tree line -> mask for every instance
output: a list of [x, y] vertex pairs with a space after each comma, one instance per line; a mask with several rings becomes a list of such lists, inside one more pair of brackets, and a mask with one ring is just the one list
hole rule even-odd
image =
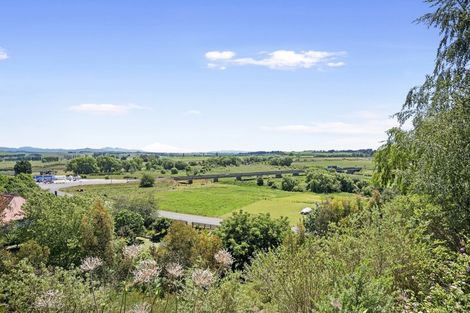
[[114, 173], [123, 171], [128, 172], [133, 172], [140, 171], [144, 169], [148, 171], [155, 170], [159, 170], [164, 174], [167, 170], [176, 175], [179, 171], [185, 171], [193, 175], [206, 172], [215, 167], [222, 167], [246, 165], [260, 163], [267, 163], [276, 166], [280, 166], [289, 167], [293, 162], [292, 157], [266, 157], [258, 156], [240, 157], [232, 156], [214, 157], [201, 160], [182, 161], [169, 158], [162, 158], [152, 155], [148, 155], [136, 156], [131, 158], [123, 157], [119, 158], [112, 156], [102, 155], [97, 157], [91, 156], [81, 156], [70, 160], [67, 164], [66, 170], [74, 173], [78, 175], [96, 173]]

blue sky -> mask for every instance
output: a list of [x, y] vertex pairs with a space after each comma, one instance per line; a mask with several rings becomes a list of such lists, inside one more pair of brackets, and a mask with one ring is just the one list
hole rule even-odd
[[385, 138], [385, 130], [396, 123], [388, 117], [399, 110], [409, 88], [422, 82], [425, 74], [432, 71], [438, 33], [412, 21], [430, 10], [419, 0], [342, 0], [316, 1], [312, 0], [164, 1], [137, 0], [89, 1], [3, 0], [0, 8], [0, 146], [24, 146], [76, 148], [111, 146], [161, 151], [352, 149], [378, 147]]

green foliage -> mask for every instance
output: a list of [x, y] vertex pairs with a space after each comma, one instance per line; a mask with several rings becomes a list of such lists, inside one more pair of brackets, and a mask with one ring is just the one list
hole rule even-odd
[[88, 174], [95, 173], [99, 171], [99, 168], [97, 162], [95, 158], [91, 156], [81, 156], [83, 157], [78, 157], [71, 160], [67, 165], [66, 169], [67, 171], [71, 171], [77, 175], [84, 174]]
[[277, 158], [273, 158], [268, 162], [272, 165], [279, 166], [287, 166], [285, 167], [291, 166], [291, 165], [293, 162], [293, 158], [291, 157], [275, 157]]
[[261, 176], [257, 177], [257, 178], [256, 182], [258, 186], [263, 186], [264, 184], [264, 180], [262, 176]]
[[57, 162], [59, 161], [59, 157], [57, 156], [43, 156], [41, 159], [42, 162], [44, 163]]
[[[127, 172], [133, 172], [141, 170], [142, 166], [142, 159], [140, 158], [133, 158], [129, 160], [123, 160], [122, 163], [122, 168]], [[146, 169], [149, 170], [153, 167], [151, 165], [150, 163], [146, 163]]]
[[174, 175], [178, 174], [178, 169], [176, 168], [171, 168], [171, 174]]
[[351, 193], [356, 193], [360, 192], [364, 194], [371, 193], [368, 189], [368, 185], [367, 181], [356, 178], [354, 178], [347, 174], [338, 173], [334, 172], [330, 172], [323, 170], [316, 170], [308, 172], [306, 177], [307, 189], [313, 192], [318, 193], [346, 192]]
[[172, 220], [166, 218], [162, 218], [158, 217], [149, 227], [149, 231], [148, 233], [151, 237], [152, 242], [159, 242], [167, 235], [169, 227], [171, 226], [172, 222]]
[[151, 187], [153, 187], [155, 183], [155, 178], [152, 174], [148, 173], [144, 173], [140, 181], [140, 187], [146, 188]]
[[397, 189], [404, 192], [410, 187], [411, 174], [409, 166], [413, 157], [413, 152], [410, 146], [410, 135], [405, 131], [398, 128], [393, 128], [387, 131], [388, 137], [387, 143], [379, 148], [374, 155], [375, 170], [372, 179], [375, 185], [380, 186], [384, 188], [389, 187]]
[[110, 173], [120, 171], [122, 168], [122, 164], [121, 160], [111, 156], [100, 156], [96, 158], [96, 162], [99, 168], [100, 172], [105, 173]]
[[198, 266], [205, 267], [213, 265], [214, 261], [213, 256], [221, 247], [221, 242], [219, 238], [211, 233], [197, 230], [192, 227], [181, 222], [173, 222], [168, 230], [167, 234], [162, 241], [162, 249], [158, 250], [159, 259], [163, 264], [172, 263], [178, 263], [186, 267], [191, 267], [197, 264]]
[[81, 236], [80, 227], [83, 216], [91, 205], [92, 199], [83, 198], [78, 196], [72, 197], [56, 197], [51, 194], [45, 193], [36, 193], [29, 197], [24, 207], [25, 215], [25, 225], [19, 227], [20, 237], [25, 241], [30, 239], [34, 240], [43, 247], [48, 247], [50, 251], [49, 264], [54, 265], [61, 266], [65, 268], [79, 264], [82, 255]]
[[326, 235], [330, 224], [332, 223], [337, 224], [344, 218], [350, 215], [351, 213], [356, 212], [362, 209], [362, 203], [360, 199], [358, 199], [354, 202], [347, 200], [331, 199], [316, 203], [311, 213], [307, 215], [304, 221], [305, 230], [316, 235]]
[[26, 160], [19, 160], [21, 161], [17, 161], [14, 167], [14, 169], [15, 175], [22, 174], [31, 174], [32, 172], [32, 167], [30, 162]]
[[290, 177], [284, 176], [281, 183], [281, 189], [285, 191], [294, 191], [295, 187], [296, 187], [298, 186], [298, 182], [294, 179]]
[[340, 183], [340, 190], [343, 192], [353, 193], [357, 191], [358, 189], [357, 185], [356, 185], [354, 180], [349, 176], [346, 174], [338, 174], [337, 177]]
[[310, 191], [317, 193], [326, 193], [339, 192], [341, 189], [341, 184], [336, 177], [336, 175], [330, 173], [322, 170], [312, 171], [308, 173], [306, 177], [307, 187]]
[[26, 198], [32, 193], [39, 190], [39, 188], [34, 181], [30, 175], [26, 174], [19, 174], [13, 177], [0, 175], [0, 192], [5, 192], [9, 193], [18, 194]]
[[125, 209], [124, 209], [117, 212], [114, 219], [115, 221], [115, 230], [116, 234], [127, 239], [129, 243], [134, 243], [137, 236], [143, 235], [144, 231], [144, 220], [141, 215], [135, 212]]
[[23, 259], [27, 259], [28, 263], [32, 265], [36, 268], [38, 268], [42, 265], [48, 264], [48, 258], [50, 254], [50, 251], [48, 247], [44, 247], [40, 245], [34, 240], [31, 239], [21, 244], [20, 248], [16, 255], [17, 258], [21, 260]]
[[[419, 310], [428, 300], [434, 303], [427, 308], [431, 312], [441, 312], [442, 304], [439, 300], [427, 297], [430, 293], [449, 288], [455, 288], [456, 292], [445, 298], [454, 309], [447, 311], [465, 312], [469, 304], [468, 297], [463, 295], [468, 292], [470, 278], [464, 274], [468, 255], [460, 254], [462, 260], [457, 260], [454, 254], [426, 236], [426, 222], [422, 222], [423, 227], [415, 225], [418, 216], [404, 215], [400, 213], [406, 209], [406, 202], [394, 200], [381, 208], [364, 209], [359, 212], [350, 214], [342, 224], [329, 230], [329, 237], [313, 237], [302, 243], [287, 240], [281, 248], [259, 256], [248, 270], [247, 276], [246, 291], [254, 299], [261, 299], [257, 306], [268, 312], [364, 312], [391, 312], [400, 311], [405, 306]], [[457, 294], [462, 295], [457, 304], [454, 298]]]
[[278, 246], [281, 242], [289, 228], [289, 224], [287, 218], [272, 219], [269, 214], [251, 215], [245, 212], [241, 211], [233, 214], [231, 217], [224, 220], [216, 232], [221, 239], [224, 247], [231, 253], [235, 260], [235, 266], [238, 268], [243, 268], [245, 264], [249, 263], [256, 253], [269, 250]]
[[187, 170], [185, 169], [189, 166], [188, 165], [187, 163], [180, 160], [179, 160], [174, 163], [174, 169], [175, 167], [178, 171], [181, 170]]
[[148, 227], [155, 221], [157, 214], [158, 204], [155, 197], [154, 193], [150, 193], [142, 196], [129, 195], [124, 197], [122, 196], [117, 197], [114, 203], [114, 207], [116, 211], [119, 211], [125, 209], [139, 214], [144, 220], [144, 226]]
[[466, 0], [426, 0], [436, 11], [423, 15], [418, 21], [428, 26], [438, 28], [441, 40], [436, 53], [436, 60], [433, 73], [427, 76], [423, 84], [410, 90], [402, 110], [396, 115], [401, 123], [409, 119], [413, 120], [413, 125], [417, 126], [424, 120], [440, 112], [451, 111], [461, 99], [468, 99], [470, 95], [469, 84], [470, 86], [470, 46], [469, 42], [470, 24], [470, 2]]
[[428, 194], [434, 202], [444, 207], [447, 213], [445, 217], [449, 222], [456, 236], [460, 232], [470, 231], [470, 186], [468, 182], [470, 178], [470, 170], [468, 156], [470, 152], [468, 141], [470, 134], [470, 127], [468, 120], [470, 113], [470, 72], [469, 68], [470, 56], [470, 41], [468, 35], [470, 31], [470, 2], [450, 0], [428, 0], [427, 2], [435, 6], [437, 10], [422, 17], [419, 21], [439, 29], [441, 36], [441, 41], [437, 52], [435, 68], [433, 74], [426, 77], [425, 81], [422, 85], [411, 90], [401, 111], [396, 115], [401, 123], [411, 120], [413, 124], [412, 130], [393, 129], [389, 131], [389, 139], [376, 156], [377, 172], [373, 180], [382, 187], [392, 186], [405, 193], [421, 193]]
[[81, 232], [81, 239], [82, 255], [98, 257], [108, 263], [112, 262], [114, 254], [113, 249], [113, 235], [114, 227], [112, 218], [109, 211], [101, 201], [96, 201], [84, 215], [81, 220], [80, 230]]
[[45, 268], [36, 269], [23, 260], [7, 273], [0, 274], [0, 302], [5, 305], [6, 312], [69, 312], [84, 313], [93, 312], [95, 309], [94, 301], [99, 304], [104, 302], [104, 298], [102, 292], [96, 292], [93, 297], [89, 291], [88, 282], [83, 279], [76, 270], [66, 270], [59, 268], [55, 268], [51, 269]]

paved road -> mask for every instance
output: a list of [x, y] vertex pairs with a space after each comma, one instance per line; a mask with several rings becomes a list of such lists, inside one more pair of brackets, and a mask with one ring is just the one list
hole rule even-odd
[[[80, 181], [66, 182], [59, 182], [44, 184], [46, 183], [37, 183], [41, 189], [50, 191], [51, 193], [55, 193], [57, 190], [57, 195], [60, 196], [71, 195], [64, 192], [59, 190], [59, 189], [71, 187], [77, 187], [87, 185], [121, 184], [124, 184], [129, 182], [133, 182], [136, 180], [114, 179], [81, 179]], [[171, 219], [185, 222], [193, 224], [201, 224], [204, 226], [210, 226], [215, 227], [220, 225], [222, 219], [218, 218], [195, 215], [178, 213], [175, 212], [159, 210], [158, 212], [159, 216]]]
[[202, 216], [189, 214], [185, 214], [167, 211], [159, 210], [158, 212], [159, 216], [174, 220], [186, 222], [188, 222], [192, 224], [200, 224], [210, 226], [219, 226], [222, 221], [222, 219], [218, 218]]
[[116, 179], [82, 179], [78, 181], [57, 181], [53, 183], [37, 183], [41, 189], [48, 190], [52, 193], [54, 193], [57, 191], [58, 196], [63, 196], [67, 194], [59, 190], [60, 189], [71, 187], [76, 187], [86, 185], [94, 185], [117, 184], [121, 184], [131, 182], [136, 180]]

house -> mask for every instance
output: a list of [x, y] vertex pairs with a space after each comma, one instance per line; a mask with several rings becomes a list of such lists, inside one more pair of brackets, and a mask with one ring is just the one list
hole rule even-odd
[[0, 224], [7, 224], [15, 220], [19, 220], [24, 218], [24, 213], [22, 207], [26, 201], [23, 197], [17, 195], [11, 194], [0, 193]]

